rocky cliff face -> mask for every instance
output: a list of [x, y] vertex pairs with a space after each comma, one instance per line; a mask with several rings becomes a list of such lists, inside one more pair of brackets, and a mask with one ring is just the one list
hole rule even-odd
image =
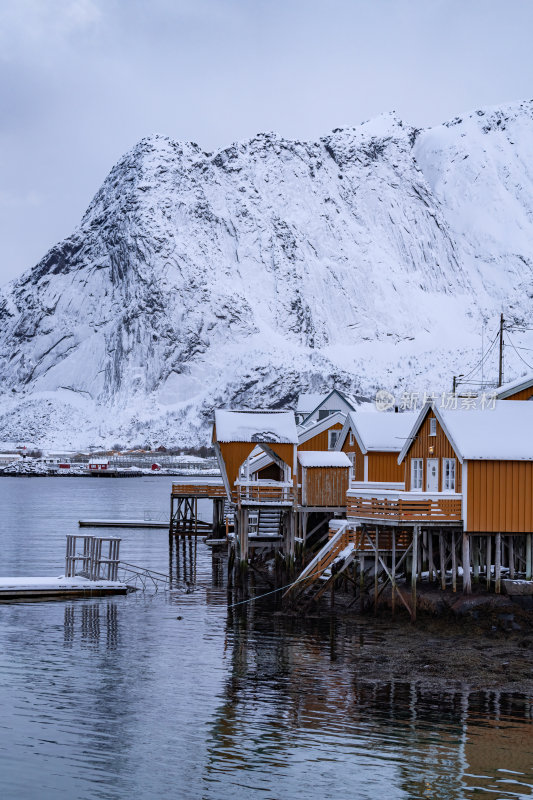
[[533, 236], [533, 102], [481, 111], [430, 130], [416, 131], [389, 114], [353, 129], [337, 130], [315, 143], [291, 141], [267, 133], [215, 153], [203, 153], [195, 143], [178, 143], [157, 135], [143, 140], [113, 168], [74, 233], [47, 253], [40, 263], [0, 293], [0, 439], [22, 438], [63, 445], [151, 439], [184, 443], [204, 442], [213, 405], [278, 407], [290, 404], [301, 390], [321, 391], [333, 385], [370, 396], [380, 385], [398, 391], [449, 388], [451, 374], [465, 371], [479, 359], [481, 320], [495, 318], [502, 307], [520, 321], [531, 319]]

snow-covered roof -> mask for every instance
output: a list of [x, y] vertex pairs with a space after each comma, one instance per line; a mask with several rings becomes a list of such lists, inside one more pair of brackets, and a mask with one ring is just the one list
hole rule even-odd
[[496, 397], [499, 399], [504, 399], [513, 395], [516, 393], [529, 388], [533, 388], [533, 374], [529, 373], [513, 381], [503, 385], [496, 390]]
[[342, 452], [334, 451], [302, 451], [298, 453], [298, 460], [302, 467], [350, 467], [351, 463], [346, 454]]
[[290, 411], [250, 411], [222, 410], [215, 410], [216, 439], [220, 442], [240, 442], [287, 443], [294, 444], [298, 443], [298, 438], [294, 412]]
[[[297, 430], [298, 434], [298, 444], [300, 445], [317, 435], [327, 430], [331, 427], [338, 424], [344, 425], [346, 414], [339, 412], [335, 412], [322, 419], [309, 424], [306, 426], [298, 426]], [[259, 448], [255, 448], [250, 457], [250, 468], [252, 472], [258, 471], [272, 463], [272, 459], [270, 455]]]
[[89, 464], [94, 465], [108, 465], [110, 462], [108, 458], [90, 458], [89, 460]]
[[417, 418], [416, 412], [382, 412], [377, 410], [370, 411], [355, 411], [348, 414], [345, 425], [337, 442], [337, 449], [341, 448], [349, 430], [352, 430], [363, 453], [370, 451], [399, 452], [405, 443]]
[[[436, 405], [433, 410], [456, 454], [460, 460], [526, 460], [533, 461], [533, 403], [519, 401], [505, 400], [496, 402], [494, 408], [478, 409], [439, 409]], [[426, 405], [422, 410], [398, 459], [400, 463], [405, 456], [430, 407]]]

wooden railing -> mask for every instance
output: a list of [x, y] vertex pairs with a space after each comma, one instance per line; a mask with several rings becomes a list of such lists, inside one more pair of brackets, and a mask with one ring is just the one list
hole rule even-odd
[[226, 496], [226, 491], [223, 484], [209, 483], [199, 478], [197, 483], [190, 482], [186, 483], [172, 483], [172, 492], [173, 496], [207, 498], [217, 498]]
[[289, 482], [279, 482], [266, 480], [262, 481], [249, 481], [242, 480], [236, 481], [233, 495], [233, 499], [235, 503], [268, 503], [273, 504], [277, 503], [292, 504], [294, 495], [293, 488], [293, 484]]
[[435, 522], [460, 521], [462, 517], [462, 499], [446, 498], [409, 499], [404, 496], [399, 498], [381, 498], [358, 496], [351, 496], [348, 492], [347, 499], [347, 516], [351, 517], [389, 521], [406, 522], [429, 521]]
[[394, 547], [397, 552], [403, 552], [410, 546], [412, 539], [412, 532], [398, 529], [394, 532], [389, 530], [366, 529], [364, 532], [362, 529], [348, 530], [349, 541], [353, 541], [355, 549], [359, 552], [375, 552], [375, 548], [380, 552], [390, 552], [393, 548], [393, 535], [394, 537]]

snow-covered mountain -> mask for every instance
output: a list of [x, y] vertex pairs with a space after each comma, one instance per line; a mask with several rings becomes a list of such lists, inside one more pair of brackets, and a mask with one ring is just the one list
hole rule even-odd
[[324, 391], [331, 385], [368, 396], [383, 386], [396, 392], [450, 389], [451, 375], [467, 371], [479, 360], [482, 322], [494, 329], [500, 309], [521, 322], [532, 319], [533, 299], [533, 102], [482, 110], [420, 132], [389, 114], [355, 128], [338, 129], [316, 142], [291, 141], [266, 133], [214, 153], [160, 136], [145, 138], [114, 166], [73, 235], [50, 250], [38, 265], [0, 291], [0, 439], [21, 439], [65, 445], [155, 440], [188, 444], [205, 441], [212, 408], [217, 405], [278, 407], [289, 405], [301, 390]]

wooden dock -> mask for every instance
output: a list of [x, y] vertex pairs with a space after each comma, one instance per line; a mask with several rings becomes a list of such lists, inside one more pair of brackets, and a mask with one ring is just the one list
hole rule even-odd
[[[169, 526], [168, 527], [170, 536], [205, 536], [211, 534], [220, 535], [225, 527], [223, 520], [223, 509], [226, 492], [223, 482], [221, 478], [193, 477], [189, 478], [182, 478], [179, 483], [172, 483]], [[214, 520], [213, 525], [198, 518], [198, 500], [204, 499], [213, 500], [214, 514]]]
[[59, 600], [73, 598], [88, 598], [111, 595], [124, 595], [131, 589], [125, 584], [118, 581], [93, 581], [80, 577], [69, 578], [63, 577], [0, 577], [0, 602], [11, 601]]
[[182, 479], [178, 482], [172, 484], [172, 496], [176, 498], [193, 498], [200, 499], [205, 498], [209, 499], [222, 498], [226, 498], [226, 491], [222, 479], [218, 478], [191, 477]]
[[78, 520], [79, 527], [102, 528], [135, 528], [158, 529], [163, 529], [168, 530], [169, 525], [167, 521], [145, 520], [140, 520], [97, 519], [93, 520]]

